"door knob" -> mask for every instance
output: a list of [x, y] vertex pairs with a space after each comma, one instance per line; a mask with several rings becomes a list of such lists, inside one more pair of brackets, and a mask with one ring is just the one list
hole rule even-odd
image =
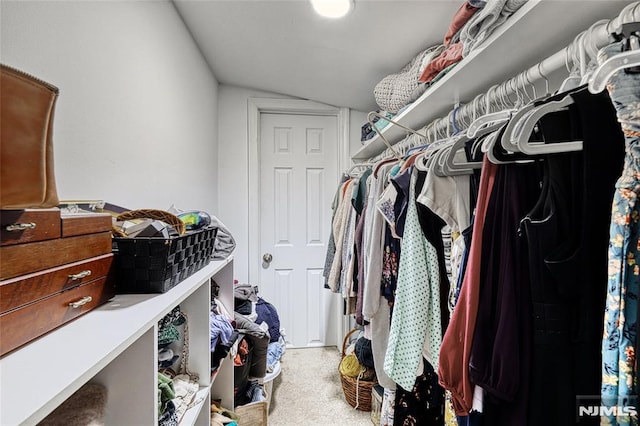
[[271, 263], [272, 259], [273, 261], [273, 257], [270, 253], [266, 253], [264, 254], [263, 255], [263, 262], [267, 264]]

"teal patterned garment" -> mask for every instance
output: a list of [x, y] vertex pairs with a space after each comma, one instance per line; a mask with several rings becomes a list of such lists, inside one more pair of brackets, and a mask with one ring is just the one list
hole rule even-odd
[[417, 376], [422, 375], [422, 365], [423, 350], [428, 361], [437, 372], [439, 351], [442, 339], [442, 332], [440, 304], [440, 277], [437, 251], [425, 237], [419, 222], [418, 213], [415, 203], [415, 190], [417, 171], [413, 169], [411, 179], [409, 200], [403, 238], [401, 245], [402, 254], [400, 258], [394, 307], [391, 323], [388, 345], [384, 363], [384, 370], [388, 376], [403, 388], [408, 390], [413, 389]]
[[[602, 353], [603, 360], [602, 403], [610, 414], [601, 416], [601, 425], [638, 425], [638, 417], [626, 415], [621, 409], [629, 405], [636, 406], [635, 394], [637, 377], [635, 346], [637, 333], [637, 315], [640, 278], [639, 250], [640, 238], [640, 129], [640, 74], [630, 74], [622, 70], [615, 73], [610, 80], [607, 87], [614, 106], [625, 137], [626, 152], [623, 172], [616, 184], [616, 190], [613, 201], [610, 234], [608, 274], [608, 289], [604, 320], [604, 327]], [[621, 43], [614, 43], [602, 49], [598, 54], [600, 63], [621, 51]]]

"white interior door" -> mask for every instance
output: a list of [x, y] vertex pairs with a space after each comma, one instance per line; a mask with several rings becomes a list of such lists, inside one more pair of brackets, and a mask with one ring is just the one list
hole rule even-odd
[[323, 271], [331, 218], [331, 203], [337, 183], [337, 147], [338, 133], [337, 116], [267, 113], [260, 113], [260, 122], [260, 258], [254, 261], [262, 262], [259, 287], [260, 294], [278, 309], [281, 326], [285, 328], [287, 344], [292, 347], [326, 346], [328, 333], [335, 333], [335, 299], [330, 291], [324, 288]]

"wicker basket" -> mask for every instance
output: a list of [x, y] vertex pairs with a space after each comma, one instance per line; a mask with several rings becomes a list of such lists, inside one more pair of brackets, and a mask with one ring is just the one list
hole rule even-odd
[[241, 406], [236, 406], [234, 409], [235, 414], [239, 415], [239, 419], [237, 422], [238, 426], [266, 426], [268, 423], [268, 403], [264, 401], [251, 403]]
[[[377, 381], [368, 381], [343, 375], [338, 369], [340, 375], [343, 392], [348, 403], [354, 408], [363, 411], [371, 411], [372, 388], [377, 384]], [[345, 356], [346, 346], [351, 335], [358, 330], [354, 328], [347, 333], [343, 340], [341, 356], [341, 361]]]
[[[209, 227], [186, 233], [179, 227], [168, 221], [177, 228], [181, 236], [170, 238], [146, 237], [127, 238], [123, 237], [116, 237], [112, 238], [117, 277], [117, 293], [164, 293], [205, 266], [210, 262], [217, 232], [217, 228]], [[138, 211], [133, 217], [149, 217], [159, 220], [159, 216], [151, 216], [147, 211]], [[164, 217], [160, 220], [166, 221]]]

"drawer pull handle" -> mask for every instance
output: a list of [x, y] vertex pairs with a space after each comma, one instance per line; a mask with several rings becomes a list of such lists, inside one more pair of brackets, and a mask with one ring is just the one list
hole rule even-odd
[[7, 225], [5, 229], [8, 231], [20, 231], [28, 229], [35, 229], [36, 227], [36, 223], [32, 222], [30, 223], [19, 223], [15, 224]]
[[81, 299], [75, 302], [71, 302], [70, 301], [69, 306], [73, 308], [77, 308], [82, 306], [92, 301], [92, 297], [90, 296], [86, 296]]
[[91, 275], [91, 270], [85, 270], [81, 272], [76, 274], [69, 275], [68, 278], [73, 281], [81, 279]]

